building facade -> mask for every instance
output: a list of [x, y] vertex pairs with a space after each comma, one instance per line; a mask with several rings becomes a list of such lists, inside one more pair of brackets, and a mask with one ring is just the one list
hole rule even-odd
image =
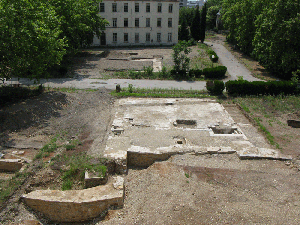
[[93, 44], [96, 46], [118, 46], [151, 45], [175, 45], [178, 41], [179, 6], [179, 0], [150, 0], [146, 1], [132, 0], [103, 0], [100, 4], [100, 13], [101, 17], [106, 19], [109, 23], [100, 38], [94, 36], [94, 40]]

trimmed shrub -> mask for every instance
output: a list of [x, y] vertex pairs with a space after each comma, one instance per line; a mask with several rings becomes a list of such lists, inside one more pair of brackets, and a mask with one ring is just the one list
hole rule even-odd
[[217, 55], [213, 50], [209, 49], [208, 51], [207, 49], [207, 52], [211, 61], [213, 62], [217, 62], [219, 57]]
[[227, 81], [225, 85], [227, 90], [228, 94], [233, 95], [241, 95], [239, 96], [248, 95], [273, 95], [286, 94], [284, 95], [293, 94], [297, 94], [297, 85], [294, 83], [290, 81], [271, 81], [267, 82], [261, 81], [255, 81], [251, 82], [243, 80], [236, 80], [234, 81]]
[[207, 89], [209, 93], [211, 93], [213, 95], [222, 95], [223, 93], [224, 88], [225, 90], [225, 85], [223, 81], [220, 81], [217, 80], [213, 81], [207, 81], [206, 86]]
[[219, 67], [207, 68], [203, 69], [203, 76], [204, 74], [206, 78], [215, 79], [223, 78], [225, 76], [227, 69], [227, 67], [223, 66], [217, 66]]
[[200, 78], [203, 73], [204, 72], [200, 69], [190, 69], [189, 72], [189, 76], [191, 77]]

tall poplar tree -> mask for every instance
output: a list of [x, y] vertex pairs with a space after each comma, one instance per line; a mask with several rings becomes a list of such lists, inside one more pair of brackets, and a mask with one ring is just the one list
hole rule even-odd
[[202, 9], [201, 16], [200, 28], [199, 41], [200, 39], [202, 43], [204, 42], [205, 38], [206, 22], [206, 18], [207, 10], [206, 3], [205, 3]]
[[197, 41], [201, 39], [200, 32], [200, 11], [198, 6], [197, 5], [196, 9], [192, 23], [190, 28], [191, 32], [191, 34], [192, 38], [193, 38]]

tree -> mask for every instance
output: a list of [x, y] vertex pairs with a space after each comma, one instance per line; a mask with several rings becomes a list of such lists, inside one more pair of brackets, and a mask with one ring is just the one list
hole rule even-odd
[[108, 22], [100, 17], [99, 12], [99, 0], [63, 0], [65, 1], [57, 0], [49, 0], [50, 4], [55, 7], [56, 13], [61, 19], [61, 26], [62, 32], [60, 36], [62, 38], [66, 38], [68, 46], [68, 51], [71, 52], [78, 49], [82, 47], [89, 46], [93, 42], [93, 38], [95, 34], [99, 37], [101, 34], [101, 30], [104, 30], [106, 25]]
[[185, 21], [188, 27], [190, 27], [192, 23], [195, 13], [195, 8], [182, 7], [181, 9], [180, 7], [179, 14], [179, 24], [181, 25], [185, 19]]
[[285, 79], [289, 79], [292, 77], [292, 73], [300, 68], [300, 42], [299, 38], [300, 34], [300, 5], [293, 0], [276, 0], [276, 2], [268, 6], [258, 17], [255, 23], [257, 29], [253, 41], [254, 49], [253, 54], [266, 68], [274, 73], [278, 76]]
[[207, 9], [207, 18], [206, 16], [207, 24], [206, 22], [207, 29], [213, 29], [217, 26], [216, 25], [217, 14], [221, 8], [221, 6], [211, 6], [211, 7]]
[[190, 26], [191, 34], [192, 38], [193, 38], [197, 41], [201, 39], [200, 36], [200, 11], [198, 5], [196, 8], [194, 17], [192, 23], [191, 28]]
[[206, 18], [207, 12], [206, 3], [205, 3], [202, 9], [201, 16], [200, 31], [200, 38], [199, 38], [201, 41], [203, 43], [205, 39], [206, 22]]
[[189, 70], [189, 64], [190, 60], [187, 55], [190, 53], [191, 49], [189, 48], [188, 47], [188, 43], [185, 41], [179, 41], [173, 48], [173, 55], [172, 53], [174, 64], [175, 64], [174, 69], [177, 72], [184, 73]]
[[45, 0], [36, 1], [34, 0], [0, 0], [0, 31], [1, 35], [0, 38], [1, 42], [0, 49], [0, 77], [5, 78], [11, 78], [12, 76], [36, 78], [43, 74], [48, 67], [60, 63], [65, 52], [65, 39], [60, 37], [61, 32], [60, 27], [60, 20], [57, 16], [52, 6]]
[[181, 41], [185, 40], [188, 41], [189, 39], [189, 30], [186, 23], [186, 22], [185, 18], [179, 28], [179, 32], [178, 36], [179, 40], [183, 40]]

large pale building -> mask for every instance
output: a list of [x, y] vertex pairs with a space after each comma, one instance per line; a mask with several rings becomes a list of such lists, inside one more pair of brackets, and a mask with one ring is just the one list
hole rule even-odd
[[179, 0], [150, 0], [146, 1], [132, 0], [103, 0], [100, 4], [100, 16], [110, 22], [103, 34], [100, 38], [94, 37], [94, 45], [113, 46], [124, 46], [147, 45], [175, 45], [178, 41], [179, 4]]

